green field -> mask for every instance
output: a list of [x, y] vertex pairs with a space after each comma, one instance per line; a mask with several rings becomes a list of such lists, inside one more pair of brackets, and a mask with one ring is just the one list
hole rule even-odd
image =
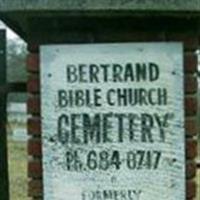
[[27, 176], [27, 160], [26, 147], [26, 143], [24, 142], [15, 142], [10, 139], [8, 139], [8, 143], [9, 161], [9, 166], [10, 186], [10, 200], [28, 200], [31, 198], [28, 198], [27, 193], [27, 181], [28, 183]]

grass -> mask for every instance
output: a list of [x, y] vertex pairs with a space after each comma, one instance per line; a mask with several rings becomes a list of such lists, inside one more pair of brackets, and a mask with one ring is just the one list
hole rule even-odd
[[197, 184], [197, 196], [196, 200], [200, 200], [200, 170], [199, 168], [197, 175], [197, 182], [196, 180]]
[[27, 160], [26, 147], [26, 143], [24, 142], [20, 142], [12, 141], [9, 137], [8, 142], [8, 147], [9, 163], [10, 191], [10, 200], [29, 200], [27, 193], [27, 187], [28, 183], [27, 174]]

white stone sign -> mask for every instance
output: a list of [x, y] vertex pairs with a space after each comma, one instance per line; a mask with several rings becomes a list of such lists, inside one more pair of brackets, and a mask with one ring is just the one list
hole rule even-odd
[[41, 82], [42, 116], [43, 172], [44, 186], [44, 200], [185, 200], [185, 178], [184, 113], [183, 63], [182, 43], [118, 43], [114, 44], [61, 45], [50, 45], [41, 47]]

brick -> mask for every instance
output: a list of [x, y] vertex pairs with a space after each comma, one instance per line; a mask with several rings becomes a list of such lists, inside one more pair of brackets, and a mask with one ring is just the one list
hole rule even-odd
[[184, 69], [186, 73], [195, 73], [197, 71], [198, 61], [197, 55], [193, 53], [186, 53], [184, 56]]
[[195, 140], [190, 139], [186, 141], [186, 157], [188, 160], [191, 159], [195, 159], [197, 155], [197, 141]]
[[186, 173], [187, 179], [191, 179], [195, 177], [196, 175], [196, 163], [193, 161], [188, 162], [190, 161], [188, 161], [186, 165]]
[[28, 166], [28, 176], [34, 178], [42, 178], [42, 165], [41, 161], [33, 160], [31, 161], [29, 161]]
[[185, 51], [186, 50], [190, 50], [190, 51], [192, 50], [193, 51], [198, 49], [198, 35], [194, 33], [177, 32], [173, 32], [171, 33], [167, 33], [166, 38], [167, 41], [178, 42], [183, 42], [184, 44]]
[[163, 41], [165, 40], [165, 36], [164, 32], [155, 32], [137, 31], [130, 30], [128, 31], [114, 31], [116, 32], [106, 30], [102, 33], [95, 36], [95, 41], [98, 42], [119, 42], [117, 41], [126, 42], [148, 42], [146, 41], [152, 42], [159, 41]]
[[193, 94], [197, 92], [197, 88], [198, 86], [197, 82], [197, 78], [193, 76], [187, 76], [186, 74], [185, 79], [185, 93], [188, 94]]
[[27, 62], [26, 60], [27, 69], [29, 72], [38, 73], [39, 73], [39, 54], [35, 53], [31, 53], [27, 55]]
[[27, 106], [28, 114], [31, 114], [36, 115], [40, 114], [40, 98], [38, 97], [29, 97], [27, 102]]
[[41, 135], [41, 121], [39, 117], [35, 117], [33, 118], [34, 117], [28, 119], [28, 134], [31, 135]]
[[194, 198], [196, 195], [196, 185], [194, 181], [187, 181], [186, 186], [187, 190], [186, 188], [187, 192], [187, 196], [186, 194], [188, 200]]
[[195, 97], [186, 97], [185, 100], [185, 112], [186, 116], [193, 116], [197, 114], [197, 98]]
[[41, 197], [43, 192], [42, 189], [43, 191], [43, 187], [42, 180], [30, 180], [28, 184], [28, 192], [29, 196], [36, 197]]
[[195, 119], [187, 119], [186, 117], [185, 123], [185, 127], [186, 135], [189, 136], [193, 136], [197, 135], [197, 128], [198, 130], [197, 124], [197, 120]]
[[39, 77], [36, 77], [30, 76], [27, 83], [27, 91], [30, 93], [34, 93], [32, 94], [36, 93], [39, 93], [40, 89], [40, 82]]
[[28, 44], [28, 47], [27, 48], [29, 52], [34, 53], [38, 53], [39, 51], [39, 45], [37, 44]]
[[34, 156], [41, 156], [42, 152], [41, 147], [41, 140], [35, 139], [29, 139], [28, 144], [28, 154]]

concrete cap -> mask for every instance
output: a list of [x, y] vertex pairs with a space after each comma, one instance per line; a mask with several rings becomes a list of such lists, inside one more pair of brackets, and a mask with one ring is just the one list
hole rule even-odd
[[[88, 29], [95, 29], [95, 27], [105, 29], [105, 26], [109, 27], [111, 22], [115, 24], [114, 26], [120, 28], [121, 25], [118, 25], [118, 19], [124, 18], [124, 20], [120, 23], [129, 26], [130, 22], [133, 26], [143, 24], [143, 22], [136, 20], [131, 20], [131, 18], [149, 18], [154, 17], [153, 20], [149, 20], [148, 23], [154, 22], [155, 18], [161, 20], [157, 25], [158, 28], [167, 25], [169, 29], [169, 21], [163, 21], [162, 18], [176, 18], [180, 21], [180, 25], [184, 23], [184, 27], [192, 26], [195, 22], [199, 28], [200, 12], [200, 0], [0, 0], [0, 19], [2, 20], [10, 27], [21, 36], [27, 40], [33, 40], [33, 38], [39, 38], [43, 36], [45, 37], [39, 40], [44, 42], [46, 39], [44, 32], [49, 33], [49, 30], [54, 39], [56, 34], [62, 34], [58, 30], [70, 29], [73, 30], [77, 29], [81, 30]], [[152, 27], [156, 27], [156, 25], [150, 24], [148, 30]], [[170, 22], [174, 24], [174, 19]], [[106, 21], [101, 19], [106, 18]], [[65, 37], [64, 32], [62, 37]]]
[[56, 11], [60, 10], [61, 11], [103, 11], [101, 10], [108, 11], [112, 10], [115, 11], [154, 11], [178, 12], [200, 12], [200, 0], [0, 0], [0, 11], [6, 12], [11, 11]]

